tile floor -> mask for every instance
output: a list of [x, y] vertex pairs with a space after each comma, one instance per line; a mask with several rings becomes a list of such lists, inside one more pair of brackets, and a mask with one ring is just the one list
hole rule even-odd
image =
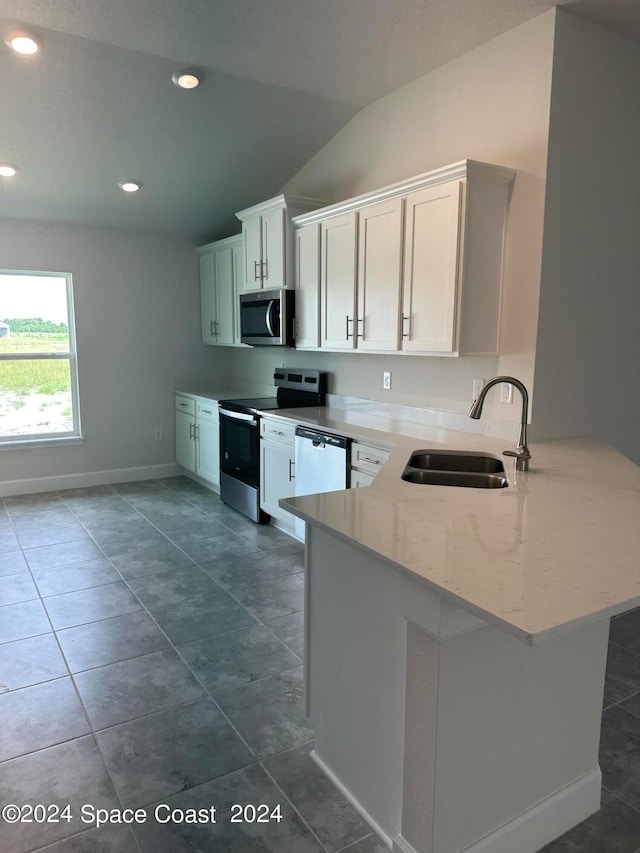
[[[274, 528], [256, 526], [223, 505], [217, 496], [185, 477], [9, 498], [0, 504], [0, 803], [69, 804], [73, 819], [0, 825], [0, 853], [128, 853], [200, 851], [222, 853], [382, 853], [387, 850], [309, 758], [313, 734], [301, 709], [303, 570], [303, 547]], [[613, 620], [602, 732], [603, 807], [599, 813], [544, 849], [546, 853], [638, 853], [640, 849], [640, 610]], [[95, 809], [144, 808], [150, 816], [158, 802], [188, 815], [216, 804], [217, 823], [158, 823], [151, 818], [133, 827], [111, 824], [95, 829]], [[228, 822], [229, 807], [236, 802], [280, 806], [282, 818], [265, 824]]]

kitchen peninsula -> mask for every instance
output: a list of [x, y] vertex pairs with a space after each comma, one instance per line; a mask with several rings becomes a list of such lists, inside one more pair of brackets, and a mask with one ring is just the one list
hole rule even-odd
[[[417, 485], [400, 479], [411, 452], [428, 447], [489, 452], [499, 458], [510, 442], [428, 427], [415, 427], [413, 437], [393, 435], [394, 450], [375, 481], [367, 488], [287, 499], [280, 504], [307, 522], [307, 565], [305, 651], [307, 709], [316, 733], [315, 759], [397, 853], [533, 853], [599, 808], [601, 777], [598, 761], [600, 719], [610, 617], [640, 604], [640, 469], [612, 449], [590, 438], [531, 444], [531, 471], [517, 472], [506, 464], [509, 487], [492, 490]], [[375, 440], [376, 432], [319, 416], [316, 424]]]

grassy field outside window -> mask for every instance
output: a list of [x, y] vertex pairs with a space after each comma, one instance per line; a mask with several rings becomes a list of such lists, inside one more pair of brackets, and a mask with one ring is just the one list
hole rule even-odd
[[0, 443], [79, 435], [71, 277], [65, 274], [27, 273], [0, 270]]

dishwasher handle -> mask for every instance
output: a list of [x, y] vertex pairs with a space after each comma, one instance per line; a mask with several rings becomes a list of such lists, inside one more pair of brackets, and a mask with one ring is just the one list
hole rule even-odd
[[298, 438], [312, 441], [315, 446], [326, 445], [339, 448], [350, 449], [351, 439], [343, 436], [317, 431], [300, 426], [296, 426], [295, 435]]

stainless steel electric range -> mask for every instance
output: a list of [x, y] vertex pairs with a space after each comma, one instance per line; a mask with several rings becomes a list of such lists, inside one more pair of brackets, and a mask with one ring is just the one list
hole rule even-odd
[[260, 470], [259, 427], [260, 413], [286, 408], [324, 406], [326, 402], [327, 373], [309, 369], [284, 368], [275, 370], [274, 377], [276, 397], [219, 401], [220, 442], [220, 496], [222, 501], [256, 522], [267, 523], [270, 516], [260, 509]]

